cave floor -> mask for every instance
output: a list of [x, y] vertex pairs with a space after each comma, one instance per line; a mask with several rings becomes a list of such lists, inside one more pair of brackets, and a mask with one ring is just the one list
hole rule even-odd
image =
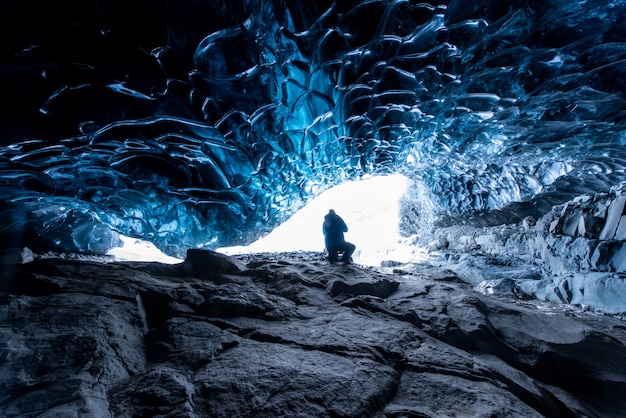
[[408, 272], [400, 268], [383, 270], [355, 265], [330, 265], [317, 253], [256, 254], [230, 258], [236, 268], [225, 269], [223, 262], [191, 265], [189, 261], [172, 265], [137, 262], [101, 262], [71, 258], [41, 258], [26, 264], [4, 266], [0, 299], [0, 393], [0, 416], [163, 416], [174, 417], [229, 416], [441, 417], [456, 416], [619, 416], [626, 407], [626, 324], [618, 318], [561, 305], [511, 298], [493, 298], [476, 292], [451, 271], [425, 264]]

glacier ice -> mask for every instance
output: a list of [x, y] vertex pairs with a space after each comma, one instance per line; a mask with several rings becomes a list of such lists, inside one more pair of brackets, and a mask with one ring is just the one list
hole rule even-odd
[[626, 9], [620, 2], [504, 1], [443, 0], [437, 3], [402, 0], [286, 2], [241, 0], [227, 4], [208, 0], [155, 6], [86, 4], [76, 8], [44, 6], [37, 12], [47, 19], [32, 19], [17, 5], [7, 9], [2, 27], [4, 64], [0, 69], [0, 79], [6, 103], [0, 147], [1, 235], [4, 246], [27, 246], [35, 251], [62, 251], [103, 255], [127, 236], [147, 240], [170, 256], [181, 257], [188, 248], [214, 248], [251, 243], [275, 228], [316, 196], [334, 186], [370, 175], [403, 174], [421, 189], [407, 193], [399, 222], [406, 237], [416, 236], [432, 248], [457, 248], [516, 256], [553, 274], [625, 274], [623, 242], [626, 236], [623, 197], [626, 164], [625, 107]]

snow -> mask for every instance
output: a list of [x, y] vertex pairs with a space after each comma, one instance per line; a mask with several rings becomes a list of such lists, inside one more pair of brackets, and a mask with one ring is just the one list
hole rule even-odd
[[138, 261], [159, 262], [169, 264], [176, 264], [182, 262], [183, 260], [166, 255], [156, 247], [153, 243], [143, 240], [122, 235], [119, 236], [122, 241], [122, 246], [110, 249], [107, 253], [108, 256], [112, 256], [116, 261]]

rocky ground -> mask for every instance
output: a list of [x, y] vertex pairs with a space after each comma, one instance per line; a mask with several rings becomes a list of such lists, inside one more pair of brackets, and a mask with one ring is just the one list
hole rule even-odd
[[0, 417], [17, 417], [442, 417], [623, 416], [626, 406], [626, 323], [616, 318], [528, 301], [496, 299], [474, 292], [452, 272], [424, 265], [422, 270], [388, 272], [358, 266], [330, 265], [318, 253], [261, 254], [231, 258], [194, 250], [183, 264], [171, 265], [152, 263], [108, 263], [57, 258], [40, 258], [25, 264], [3, 266], [0, 299]]

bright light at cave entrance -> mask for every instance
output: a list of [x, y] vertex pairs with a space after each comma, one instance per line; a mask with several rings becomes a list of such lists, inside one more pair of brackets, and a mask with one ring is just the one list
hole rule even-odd
[[117, 261], [140, 261], [159, 262], [169, 264], [174, 264], [182, 262], [182, 260], [169, 256], [160, 251], [154, 244], [146, 241], [121, 235], [119, 236], [122, 241], [122, 246], [113, 248], [107, 252], [107, 255], [113, 256]]
[[265, 237], [247, 246], [241, 246], [221, 248], [216, 250], [228, 255], [261, 252], [324, 251], [324, 244], [322, 230], [322, 222], [329, 209], [334, 209], [345, 221], [349, 229], [345, 236], [347, 241], [354, 243], [357, 248], [353, 256], [354, 261], [359, 264], [377, 266], [381, 261], [389, 259], [406, 262], [422, 257], [416, 253], [419, 249], [403, 246], [399, 230], [400, 212], [399, 200], [406, 192], [410, 182], [404, 175], [396, 175], [370, 177], [366, 179], [345, 183], [324, 192]]

